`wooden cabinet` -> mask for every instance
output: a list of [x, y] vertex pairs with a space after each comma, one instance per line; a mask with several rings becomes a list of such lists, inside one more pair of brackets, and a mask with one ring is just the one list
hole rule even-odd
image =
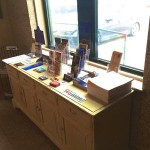
[[59, 110], [61, 115], [61, 119], [62, 123], [61, 122], [62, 128], [64, 130], [62, 130], [64, 137], [63, 136], [64, 141], [63, 142], [65, 149], [66, 150], [92, 150], [92, 137], [93, 139], [92, 132], [93, 130], [92, 125], [92, 117], [78, 108], [72, 104], [68, 102], [64, 99], [60, 97], [59, 98]]
[[65, 85], [64, 89], [65, 88], [76, 90], [77, 93], [81, 94], [81, 96], [86, 96], [86, 101], [80, 103], [74, 100], [69, 96], [62, 93], [64, 90], [62, 86], [55, 88], [49, 87], [49, 80], [43, 81], [38, 80], [39, 74], [31, 70], [27, 71], [24, 71], [21, 69], [13, 67], [13, 65], [7, 65], [8, 72], [11, 83], [13, 94], [13, 104], [17, 107], [21, 109], [52, 141], [62, 150], [108, 150], [112, 149], [121, 150], [129, 150], [129, 141], [130, 121], [131, 99], [131, 92], [121, 97], [115, 101], [109, 104], [104, 104], [87, 95], [87, 93], [81, 90], [75, 88], [70, 85]]

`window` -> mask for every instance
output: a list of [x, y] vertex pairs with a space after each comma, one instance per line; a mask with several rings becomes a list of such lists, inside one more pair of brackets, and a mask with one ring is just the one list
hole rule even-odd
[[54, 37], [58, 37], [67, 38], [70, 40], [71, 50], [75, 50], [77, 48], [80, 41], [85, 38], [91, 41], [90, 47], [91, 49], [90, 60], [99, 63], [108, 64], [113, 50], [122, 51], [123, 55], [121, 62], [121, 69], [136, 74], [143, 76], [145, 56], [147, 42], [147, 38], [149, 19], [149, 12], [148, 12], [150, 4], [145, 0], [140, 0], [138, 1], [134, 0], [130, 1], [118, 0], [72, 0], [45, 0], [45, 5], [47, 17], [47, 27], [49, 36], [49, 44], [54, 46]]
[[122, 66], [127, 67], [133, 70], [141, 71], [141, 73], [144, 69], [144, 64], [147, 40], [148, 26], [149, 16], [148, 11], [147, 4], [144, 3], [144, 1], [126, 0], [128, 1], [120, 0], [98, 0], [98, 58], [106, 61], [111, 59], [110, 58], [113, 50], [117, 50], [122, 52], [123, 53], [123, 57], [121, 62]]
[[48, 24], [49, 24], [48, 28], [50, 32], [50, 40], [51, 40], [49, 44], [53, 46], [55, 42], [54, 43], [54, 39], [55, 37], [64, 38], [69, 40], [71, 49], [74, 49], [78, 47], [78, 26], [77, 1], [75, 0], [47, 0], [45, 4], [47, 5], [48, 11], [47, 10], [48, 18]]

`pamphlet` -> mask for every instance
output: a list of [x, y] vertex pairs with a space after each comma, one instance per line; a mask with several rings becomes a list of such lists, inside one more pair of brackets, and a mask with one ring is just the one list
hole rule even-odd
[[108, 67], [108, 72], [111, 71], [113, 71], [118, 72], [120, 63], [122, 57], [122, 53], [121, 52], [113, 51], [110, 63]]
[[38, 25], [36, 30], [34, 30], [35, 36], [35, 41], [41, 45], [46, 43], [45, 42], [43, 31], [41, 31], [39, 27]]
[[61, 75], [61, 63], [62, 57], [62, 53], [58, 51], [55, 51], [55, 75], [57, 76]]
[[63, 39], [55, 37], [55, 50], [57, 50], [61, 52], [62, 52], [62, 57], [61, 55], [62, 59], [61, 62], [65, 64], [68, 64], [69, 54], [69, 44], [68, 39]]
[[55, 70], [55, 50], [50, 50], [49, 53], [48, 66], [47, 70], [50, 74], [54, 74]]
[[78, 55], [74, 54], [72, 62], [71, 71], [71, 75], [72, 73], [75, 79], [77, 77], [79, 72], [79, 68], [81, 57]]

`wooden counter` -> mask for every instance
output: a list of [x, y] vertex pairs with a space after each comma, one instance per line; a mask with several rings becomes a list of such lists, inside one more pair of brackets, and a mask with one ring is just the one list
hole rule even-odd
[[[49, 84], [51, 76], [47, 72], [39, 73], [36, 72], [31, 69], [27, 71], [23, 70], [22, 67], [16, 67], [12, 64], [7, 64], [7, 69], [13, 93], [13, 103], [14, 107], [22, 110], [43, 132], [62, 150], [124, 150], [129, 150], [129, 136], [130, 120], [131, 100], [132, 92], [129, 93], [109, 104], [106, 104], [92, 97], [86, 92], [73, 86], [72, 82], [68, 83], [62, 81], [62, 76], [59, 77], [59, 81], [61, 82], [61, 86], [55, 88], [50, 86]], [[63, 91], [66, 89], [70, 89], [86, 99], [84, 102], [80, 102], [68, 95]], [[47, 80], [42, 81], [37, 78], [42, 75], [45, 75], [49, 77]], [[66, 73], [70, 71], [70, 67], [65, 66], [62, 70]], [[47, 65], [41, 66], [47, 68]]]

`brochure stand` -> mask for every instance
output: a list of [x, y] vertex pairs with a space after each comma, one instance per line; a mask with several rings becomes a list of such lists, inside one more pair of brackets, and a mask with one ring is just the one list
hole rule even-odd
[[90, 43], [85, 41], [87, 40], [84, 40], [84, 43], [80, 43], [79, 48], [76, 49], [76, 52], [74, 56], [73, 57], [72, 65], [71, 70], [71, 74], [73, 74], [73, 77], [76, 78], [77, 78], [79, 73], [83, 70], [84, 70], [86, 61], [89, 59], [89, 55], [90, 49], [88, 49], [89, 45], [88, 44]]
[[47, 72], [51, 74], [53, 77], [58, 76], [61, 74], [61, 66], [62, 56], [62, 52], [54, 50], [50, 50], [49, 53], [48, 65]]

